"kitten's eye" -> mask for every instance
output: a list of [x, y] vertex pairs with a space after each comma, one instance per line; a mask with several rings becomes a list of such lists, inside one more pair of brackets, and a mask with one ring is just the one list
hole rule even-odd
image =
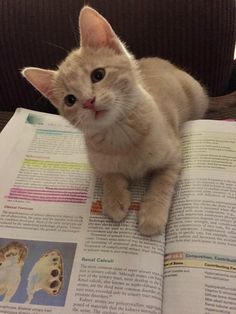
[[105, 69], [103, 68], [99, 68], [94, 70], [91, 72], [91, 79], [92, 83], [95, 83], [100, 81], [104, 78], [105, 74]]
[[77, 100], [75, 96], [71, 94], [70, 94], [66, 96], [65, 96], [64, 100], [65, 104], [69, 107], [73, 106], [76, 101]]

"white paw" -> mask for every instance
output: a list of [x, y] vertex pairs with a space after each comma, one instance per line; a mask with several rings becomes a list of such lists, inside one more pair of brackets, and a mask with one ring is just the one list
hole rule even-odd
[[139, 222], [139, 229], [141, 234], [150, 236], [160, 234], [164, 232], [167, 221], [169, 208], [163, 208], [163, 206], [157, 205], [159, 204], [155, 201], [151, 200], [147, 200], [142, 203], [138, 214]]
[[118, 222], [124, 219], [128, 213], [128, 210], [130, 206], [131, 202], [130, 192], [126, 189], [121, 189], [123, 190], [113, 192], [106, 195], [104, 195], [102, 205], [103, 203], [103, 210], [104, 214], [108, 216], [115, 221]]

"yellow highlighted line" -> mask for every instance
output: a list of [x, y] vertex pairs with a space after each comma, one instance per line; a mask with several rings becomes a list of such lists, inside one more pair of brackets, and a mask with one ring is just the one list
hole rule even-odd
[[68, 162], [64, 162], [48, 161], [28, 159], [25, 159], [23, 163], [23, 166], [28, 167], [46, 169], [66, 170], [82, 170], [80, 171], [87, 170], [91, 170], [91, 169], [88, 163], [82, 163]]

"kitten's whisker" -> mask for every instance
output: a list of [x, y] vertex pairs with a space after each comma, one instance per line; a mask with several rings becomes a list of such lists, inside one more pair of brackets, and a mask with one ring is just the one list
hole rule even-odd
[[54, 86], [54, 87], [48, 90], [47, 89], [47, 93], [57, 92], [57, 91], [61, 92], [61, 88]]
[[70, 51], [63, 47], [59, 45], [55, 44], [54, 43], [43, 40], [43, 42], [53, 47], [59, 48], [60, 49], [64, 51], [65, 51], [68, 55]]
[[133, 143], [134, 145], [135, 143], [135, 141], [134, 140], [124, 128], [123, 124], [117, 121], [116, 125], [117, 125], [126, 137], [128, 138], [129, 142]]
[[128, 100], [126, 102], [125, 100], [126, 108], [125, 112], [122, 110], [121, 110], [120, 106], [122, 106], [124, 102], [122, 102], [122, 105], [119, 101], [115, 101], [114, 104], [115, 104], [120, 116], [123, 118], [127, 119], [127, 114], [132, 114], [133, 117], [137, 117], [137, 114], [133, 108], [133, 106], [130, 109], [129, 105], [133, 105], [133, 104], [133, 102]]
[[40, 101], [45, 98], [42, 94], [41, 96], [39, 96], [33, 104], [33, 106], [36, 106], [39, 102]]
[[69, 22], [70, 20], [70, 26], [72, 30], [73, 35], [75, 42], [76, 46], [80, 47], [78, 46], [80, 46], [80, 42], [79, 40], [80, 36], [78, 31], [78, 33], [76, 32], [77, 28], [74, 28], [74, 24], [71, 17], [70, 16]]
[[[42, 95], [38, 97], [33, 104], [34, 105], [32, 106], [37, 108], [40, 101], [44, 99], [48, 99], [44, 96]], [[52, 108], [56, 108], [54, 107], [52, 106]], [[49, 102], [51, 105], [50, 101]]]

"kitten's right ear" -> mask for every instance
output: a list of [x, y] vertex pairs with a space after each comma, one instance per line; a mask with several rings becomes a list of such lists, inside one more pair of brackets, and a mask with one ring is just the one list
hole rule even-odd
[[31, 67], [27, 67], [29, 68], [24, 68], [21, 72], [21, 73], [37, 90], [47, 98], [49, 99], [52, 104], [56, 106], [55, 100], [53, 94], [53, 86], [52, 82], [56, 72], [51, 70], [47, 70], [39, 68]]

